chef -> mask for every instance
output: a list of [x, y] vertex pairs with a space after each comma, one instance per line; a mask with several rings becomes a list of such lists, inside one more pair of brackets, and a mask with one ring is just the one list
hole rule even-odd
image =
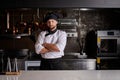
[[46, 15], [44, 20], [47, 25], [48, 29], [44, 31], [42, 31], [39, 35], [37, 40], [35, 44], [35, 49], [36, 53], [41, 55], [42, 59], [41, 60], [41, 64], [40, 69], [43, 70], [58, 70], [63, 69], [62, 66], [61, 59], [63, 55], [64, 57], [64, 51], [66, 44], [67, 39], [67, 35], [66, 32], [61, 30], [57, 29], [58, 20], [59, 16], [55, 13], [52, 12], [47, 14]]

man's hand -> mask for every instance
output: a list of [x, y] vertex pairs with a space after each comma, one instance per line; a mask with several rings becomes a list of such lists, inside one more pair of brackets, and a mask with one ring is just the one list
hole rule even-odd
[[45, 48], [42, 48], [41, 52], [40, 50], [40, 54], [44, 54], [48, 52], [49, 52], [49, 50]]

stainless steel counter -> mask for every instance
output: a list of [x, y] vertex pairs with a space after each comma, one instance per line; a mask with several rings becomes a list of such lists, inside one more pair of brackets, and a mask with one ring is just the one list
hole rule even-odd
[[[65, 58], [61, 59], [61, 66], [62, 66], [64, 70], [95, 70], [96, 68], [96, 59], [77, 59], [79, 58], [73, 59], [68, 58]], [[25, 70], [28, 70], [28, 67], [33, 66], [31, 67], [36, 66], [34, 67], [40, 66], [40, 61], [38, 60], [29, 60], [25, 61]]]
[[74, 70], [95, 70], [96, 68], [96, 59], [66, 59], [68, 58], [64, 59], [63, 59], [62, 63], [63, 61], [63, 67], [64, 65], [65, 69]]
[[120, 70], [62, 70], [58, 71], [60, 70], [56, 71], [55, 70], [53, 71], [22, 71], [20, 75], [0, 75], [0, 80], [120, 80], [120, 75], [119, 77], [120, 73]]

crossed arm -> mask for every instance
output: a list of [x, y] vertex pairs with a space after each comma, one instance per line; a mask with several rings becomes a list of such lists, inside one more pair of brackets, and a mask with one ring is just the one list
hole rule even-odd
[[56, 45], [54, 44], [48, 43], [44, 43], [41, 45], [45, 47], [41, 49], [40, 53], [43, 54], [47, 52], [54, 51], [59, 52], [60, 51]]

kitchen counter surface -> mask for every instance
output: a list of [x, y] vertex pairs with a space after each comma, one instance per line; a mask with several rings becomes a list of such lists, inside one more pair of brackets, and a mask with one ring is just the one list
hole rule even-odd
[[51, 71], [21, 71], [21, 74], [19, 75], [0, 75], [0, 80], [120, 80], [120, 70], [62, 70], [58, 71], [55, 70]]

